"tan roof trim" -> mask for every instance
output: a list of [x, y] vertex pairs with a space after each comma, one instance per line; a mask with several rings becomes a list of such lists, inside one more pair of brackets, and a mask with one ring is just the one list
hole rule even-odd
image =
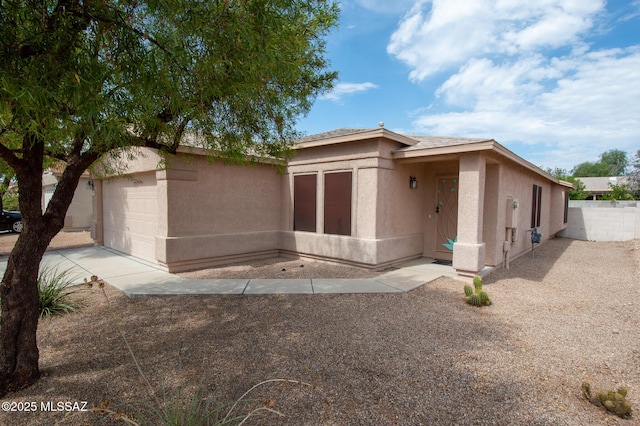
[[[200, 147], [190, 146], [186, 146], [180, 145], [177, 150], [177, 153], [197, 155], [199, 156], [210, 157], [214, 160], [219, 159], [223, 162], [222, 156], [216, 156], [215, 151], [205, 149]], [[245, 157], [245, 161], [252, 163], [258, 163], [274, 165], [285, 165], [287, 164], [286, 160], [265, 156], [253, 154], [247, 154]]]
[[491, 150], [495, 141], [491, 140], [486, 140], [479, 142], [463, 143], [445, 146], [431, 147], [417, 148], [406, 150], [397, 150], [393, 152], [392, 156], [396, 159], [426, 157], [450, 154], [458, 154], [468, 152]]
[[343, 135], [302, 142], [298, 142], [294, 145], [294, 149], [301, 149], [342, 143], [346, 142], [359, 141], [378, 138], [383, 138], [401, 143], [408, 146], [416, 145], [418, 142], [411, 138], [382, 128], [359, 131]]
[[562, 181], [558, 179], [549, 173], [543, 170], [509, 150], [503, 146], [498, 143], [494, 141], [494, 151], [516, 163], [528, 169], [533, 172], [538, 174], [547, 179], [555, 183], [572, 188], [574, 186], [568, 182]]
[[494, 152], [531, 171], [555, 183], [572, 188], [574, 186], [568, 182], [562, 181], [512, 152], [494, 140], [490, 139], [484, 141], [436, 147], [428, 147], [415, 149], [401, 150], [394, 151], [392, 155], [394, 159], [416, 159], [422, 157], [428, 157], [467, 153], [471, 152], [488, 151]]

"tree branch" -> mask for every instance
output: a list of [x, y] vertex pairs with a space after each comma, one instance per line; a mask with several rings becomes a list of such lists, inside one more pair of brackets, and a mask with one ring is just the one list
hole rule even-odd
[[64, 153], [59, 152], [55, 152], [48, 150], [44, 149], [44, 155], [48, 157], [57, 159], [58, 160], [65, 161], [65, 163], [68, 159], [67, 155]]
[[181, 121], [174, 136], [172, 145], [171, 146], [173, 152], [175, 153], [177, 150], [179, 146], [186, 127], [190, 121], [190, 117], [184, 117]]
[[68, 157], [75, 156], [80, 156], [82, 149], [82, 147], [86, 138], [86, 136], [83, 131], [80, 131], [79, 133], [74, 136], [71, 149], [69, 153]]
[[21, 150], [14, 150], [7, 147], [4, 144], [0, 143], [0, 157], [12, 168], [17, 172], [18, 169], [24, 167], [23, 160], [15, 155], [16, 152], [21, 152]]

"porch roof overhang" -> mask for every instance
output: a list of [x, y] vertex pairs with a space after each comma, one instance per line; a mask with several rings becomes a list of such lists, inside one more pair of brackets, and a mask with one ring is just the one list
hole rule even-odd
[[574, 186], [571, 183], [557, 179], [557, 178], [517, 155], [492, 139], [468, 138], [433, 137], [413, 137], [420, 142], [412, 146], [404, 147], [396, 150], [392, 153], [392, 157], [397, 160], [404, 162], [428, 162], [459, 158], [460, 154], [475, 152], [485, 152], [493, 157], [506, 159], [535, 173], [555, 183], [571, 188]]
[[396, 133], [383, 128], [343, 128], [327, 132], [307, 136], [300, 139], [294, 144], [294, 149], [300, 149], [337, 144], [347, 142], [368, 140], [382, 138], [400, 143], [409, 147], [418, 144], [417, 140], [411, 137]]

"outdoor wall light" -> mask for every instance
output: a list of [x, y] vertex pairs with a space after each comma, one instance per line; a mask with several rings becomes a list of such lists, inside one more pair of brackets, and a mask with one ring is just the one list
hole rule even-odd
[[519, 204], [517, 200], [514, 200], [513, 203], [513, 207], [514, 209], [518, 208]]
[[415, 176], [410, 176], [410, 189], [417, 189], [418, 184], [417, 180]]
[[94, 191], [94, 184], [93, 180], [89, 180], [86, 185], [86, 189], [92, 191]]

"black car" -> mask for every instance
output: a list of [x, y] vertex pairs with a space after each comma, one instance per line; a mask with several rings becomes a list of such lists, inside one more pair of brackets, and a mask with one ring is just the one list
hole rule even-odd
[[6, 231], [8, 230], [16, 233], [20, 233], [23, 227], [22, 220], [22, 214], [18, 211], [12, 211], [2, 210], [2, 214], [0, 217], [0, 231]]

